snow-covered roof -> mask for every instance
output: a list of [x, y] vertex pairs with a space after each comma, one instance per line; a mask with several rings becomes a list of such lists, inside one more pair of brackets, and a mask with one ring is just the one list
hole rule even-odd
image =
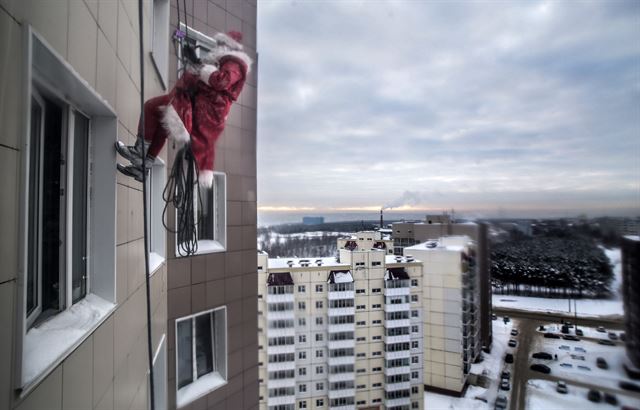
[[400, 267], [396, 268], [388, 268], [386, 271], [384, 279], [387, 280], [406, 280], [410, 279], [409, 275], [408, 274], [404, 268]]
[[270, 258], [268, 265], [269, 269], [283, 269], [290, 268], [313, 267], [345, 267], [347, 268], [351, 265], [343, 263], [337, 261], [335, 257], [324, 257], [322, 258]]
[[632, 241], [640, 241], [640, 236], [636, 235], [626, 235], [625, 238]]
[[460, 252], [464, 251], [466, 247], [465, 245], [473, 241], [468, 237], [463, 235], [461, 236], [452, 236], [441, 238], [438, 240], [430, 240], [411, 246], [403, 248], [405, 253], [415, 250], [424, 251], [451, 251]]
[[421, 263], [421, 261], [411, 256], [407, 257], [403, 256], [389, 255], [385, 255], [385, 264], [387, 265], [394, 264], [415, 263]]
[[354, 280], [349, 270], [332, 270], [328, 276], [327, 283], [333, 284], [336, 283], [352, 283]]

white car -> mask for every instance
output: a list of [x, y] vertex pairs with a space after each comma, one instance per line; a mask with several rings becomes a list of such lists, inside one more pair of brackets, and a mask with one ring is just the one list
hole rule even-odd
[[502, 379], [500, 386], [501, 391], [502, 390], [509, 391], [510, 389], [510, 384], [508, 379]]
[[559, 393], [563, 394], [567, 394], [568, 393], [568, 389], [566, 383], [566, 382], [560, 380], [557, 383], [556, 391]]

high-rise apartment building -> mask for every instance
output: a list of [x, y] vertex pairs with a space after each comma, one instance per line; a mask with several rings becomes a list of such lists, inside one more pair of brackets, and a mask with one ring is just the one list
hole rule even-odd
[[488, 225], [482, 222], [478, 223], [472, 222], [458, 223], [452, 220], [450, 215], [427, 215], [424, 222], [401, 222], [392, 224], [395, 254], [402, 255], [402, 250], [406, 247], [447, 236], [466, 235], [475, 241], [476, 246], [477, 273], [479, 277], [479, 289], [480, 329], [481, 344], [483, 348], [490, 350], [492, 343], [492, 325], [491, 321], [492, 305], [492, 295], [490, 269], [490, 245], [488, 237]]
[[377, 249], [383, 251], [389, 255], [394, 255], [394, 242], [389, 235], [384, 235], [378, 231], [361, 231], [347, 238], [341, 238], [337, 239], [337, 246], [338, 250], [345, 249], [349, 250], [362, 249]]
[[626, 236], [622, 238], [621, 254], [622, 258], [622, 277], [623, 283], [622, 287], [623, 293], [626, 345], [627, 354], [635, 369], [628, 369], [637, 374], [640, 369], [640, 255], [640, 237], [636, 236]]
[[264, 252], [258, 255], [258, 279], [260, 387], [260, 408], [273, 410], [382, 408], [393, 409], [422, 409], [423, 402], [422, 264], [414, 259], [390, 255], [384, 250], [372, 247], [366, 238], [361, 242], [357, 239], [354, 246], [339, 251], [339, 258], [271, 259]]
[[480, 321], [478, 281], [475, 244], [468, 236], [450, 236], [404, 248], [405, 257], [414, 257], [423, 263], [423, 294], [425, 295], [423, 320], [424, 334], [424, 381], [426, 389], [442, 390], [456, 394], [461, 394], [465, 386], [471, 365], [480, 354], [481, 347], [479, 333]]
[[[136, 1], [110, 0], [0, 0], [0, 124], [0, 227], [0, 409], [148, 409], [149, 391], [144, 258], [143, 197], [141, 184], [116, 173], [115, 140], [133, 143], [138, 133], [140, 83], [138, 10]], [[252, 408], [258, 405], [256, 273], [255, 138], [257, 61], [239, 102], [234, 105], [217, 147], [215, 182], [206, 221], [210, 221], [197, 256], [176, 257], [176, 235], [166, 232], [162, 224], [162, 189], [176, 150], [169, 146], [154, 165], [149, 177], [149, 215], [152, 351], [156, 409], [191, 408]], [[167, 93], [174, 83], [179, 64], [171, 38], [178, 22], [176, 4], [167, 0], [144, 1], [145, 97]], [[196, 31], [189, 31], [195, 41], [205, 46], [214, 32], [243, 31], [245, 50], [256, 60], [256, 1], [188, 1], [180, 16]], [[166, 221], [173, 227], [175, 214], [171, 208]]]

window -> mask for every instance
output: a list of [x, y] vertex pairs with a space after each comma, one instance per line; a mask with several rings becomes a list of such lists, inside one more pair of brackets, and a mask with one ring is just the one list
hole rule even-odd
[[316, 292], [323, 292], [323, 286], [322, 284], [318, 284], [317, 286], [316, 284]]
[[299, 352], [298, 357], [301, 361], [302, 360], [306, 359], [306, 353], [305, 351], [300, 351], [302, 352]]
[[158, 409], [167, 409], [167, 357], [166, 350], [165, 335], [163, 334], [153, 359], [154, 390], [155, 406]]
[[372, 293], [380, 293], [381, 291], [381, 289], [379, 288], [373, 288], [372, 291]]
[[322, 399], [317, 399], [316, 402], [316, 407], [323, 407], [324, 405], [324, 400]]
[[[213, 183], [211, 187], [203, 187], [198, 184], [194, 187], [194, 199], [200, 196], [200, 201], [196, 200], [194, 202], [195, 213], [194, 218], [197, 223], [197, 231], [196, 235], [198, 240], [196, 254], [202, 254], [225, 251], [226, 247], [226, 174], [221, 172], [213, 171]], [[176, 235], [176, 256], [186, 256], [182, 244], [192, 239], [184, 236], [179, 231]], [[177, 220], [182, 217], [178, 209], [177, 212]]]
[[160, 158], [156, 158], [148, 175], [147, 182], [147, 201], [149, 208], [148, 232], [149, 244], [149, 258], [150, 272], [153, 273], [161, 266], [165, 259], [165, 253], [166, 231], [163, 224], [163, 219], [164, 205], [163, 194], [166, 183], [166, 169], [164, 161]]
[[316, 358], [319, 358], [323, 357], [323, 350], [316, 350]]
[[306, 306], [305, 302], [303, 301], [299, 302], [298, 303], [298, 309], [301, 310], [305, 310]]
[[374, 320], [373, 319], [372, 324], [381, 324], [381, 320]]
[[417, 356], [412, 356], [411, 359], [411, 363], [414, 364], [418, 364], [419, 362], [419, 357]]
[[372, 307], [372, 309], [379, 309], [381, 308], [381, 304], [373, 304]]
[[419, 331], [419, 327], [418, 325], [415, 325], [411, 326], [411, 332], [414, 333], [418, 333]]
[[358, 310], [362, 310], [366, 309], [366, 305], [357, 305], [356, 309]]
[[298, 408], [299, 407], [301, 409], [306, 409], [307, 407], [307, 402], [305, 401], [301, 401], [300, 400]]
[[197, 390], [205, 394], [225, 384], [227, 375], [226, 322], [226, 307], [216, 309], [176, 320], [176, 356], [177, 406], [180, 407], [198, 398], [188, 394], [188, 390]]
[[322, 325], [323, 323], [323, 318], [321, 317], [316, 317], [316, 325]]
[[419, 387], [417, 386], [412, 386], [411, 390], [412, 392], [412, 394], [416, 394], [419, 393]]
[[417, 287], [418, 285], [418, 279], [411, 279], [411, 287]]
[[[20, 142], [23, 186], [17, 190], [22, 193], [20, 207], [25, 244], [20, 258], [24, 261], [24, 276], [18, 280], [23, 301], [20, 311], [23, 332], [19, 332], [23, 345], [21, 361], [22, 373], [21, 387], [25, 387], [71, 352], [75, 346], [111, 312], [116, 301], [115, 280], [116, 211], [116, 172], [114, 163], [113, 144], [117, 131], [117, 118], [109, 106], [62, 60], [28, 27], [27, 45], [29, 70], [25, 66], [24, 73], [34, 73], [25, 84], [25, 100], [29, 106], [25, 113], [25, 127], [28, 131]], [[32, 351], [44, 351], [55, 345], [58, 354], [50, 354], [45, 361], [25, 352], [27, 344]], [[85, 322], [69, 310], [75, 304], [74, 311], [89, 314], [90, 322]], [[54, 332], [62, 326], [70, 332]], [[39, 331], [31, 331], [37, 323]], [[94, 317], [89, 312], [101, 312]]]
[[381, 262], [379, 261], [373, 261], [372, 264], [372, 266], [381, 266]]
[[306, 374], [306, 368], [304, 367], [298, 369], [298, 375], [301, 376], [305, 376]]
[[170, 38], [169, 33], [169, 12], [170, 4], [169, 0], [153, 0], [153, 33], [151, 57], [155, 68], [165, 89], [168, 89], [168, 74], [169, 42]]
[[374, 383], [373, 382], [372, 387], [376, 388], [377, 387], [381, 387], [382, 384], [380, 383]]
[[381, 340], [382, 338], [382, 336], [378, 335], [377, 336], [373, 336], [372, 339], [373, 340]]
[[412, 402], [411, 407], [413, 409], [419, 409], [419, 402]]
[[[323, 374], [323, 367], [321, 366], [317, 366], [316, 369], [316, 374]], [[319, 388], [320, 391], [323, 388]]]
[[315, 338], [317, 342], [318, 341], [322, 341], [323, 339], [323, 335], [321, 333], [317, 333]]
[[360, 384], [362, 385], [358, 385], [357, 384], [356, 389], [362, 390], [360, 389], [364, 389], [366, 388], [366, 384]]
[[359, 321], [355, 324], [358, 326], [364, 326], [366, 325], [366, 321]]
[[382, 352], [380, 351], [375, 351], [377, 352], [373, 352], [372, 355], [373, 356], [381, 356], [382, 354]]
[[356, 292], [356, 294], [363, 294], [367, 291], [364, 289], [357, 289]]
[[417, 341], [412, 341], [411, 344], [411, 348], [416, 349], [419, 347], [419, 342]]
[[[372, 367], [372, 372], [378, 372], [382, 370], [382, 368], [380, 367], [374, 367], [373, 369]], [[375, 385], [372, 387], [377, 387], [380, 385], [378, 384], [379, 385]]]
[[[300, 384], [298, 387], [298, 391], [301, 393], [306, 392], [306, 384]], [[306, 406], [306, 401], [305, 404]]]
[[321, 309], [323, 306], [323, 301], [316, 301], [316, 307], [317, 309]]
[[306, 291], [305, 285], [299, 285], [298, 288], [298, 292], [301, 293], [305, 293]]
[[364, 368], [360, 368], [362, 369], [357, 369], [356, 373], [365, 373], [366, 371], [366, 369]]
[[419, 317], [419, 313], [418, 310], [412, 310], [411, 312], [411, 316], [412, 318], [416, 318]]
[[301, 326], [305, 326], [306, 324], [306, 319], [304, 318], [299, 318], [298, 321], [298, 325]]
[[365, 263], [363, 262], [357, 262], [356, 261], [355, 266], [360, 267], [365, 265]]
[[366, 353], [364, 353], [360, 352], [362, 353], [357, 353], [356, 357], [366, 357]]
[[299, 343], [305, 343], [306, 341], [306, 335], [299, 335]]
[[365, 341], [366, 339], [366, 337], [357, 337], [356, 341]]
[[411, 378], [414, 379], [418, 379], [419, 377], [419, 373], [418, 371], [415, 371], [411, 372]]
[[411, 295], [411, 301], [414, 302], [418, 302], [418, 295]]

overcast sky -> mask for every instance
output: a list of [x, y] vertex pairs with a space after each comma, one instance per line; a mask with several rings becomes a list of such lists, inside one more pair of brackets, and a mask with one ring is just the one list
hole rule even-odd
[[640, 212], [640, 1], [540, 2], [314, 1], [283, 1], [261, 0], [258, 7], [259, 94], [258, 133], [258, 204], [261, 211], [292, 208], [323, 210], [377, 209], [386, 206], [402, 209], [451, 209], [482, 213], [488, 210], [574, 211], [592, 213]]

